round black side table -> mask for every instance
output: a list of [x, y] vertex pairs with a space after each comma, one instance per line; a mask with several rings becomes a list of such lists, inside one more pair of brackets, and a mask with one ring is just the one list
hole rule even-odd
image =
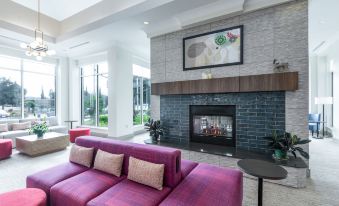
[[286, 178], [287, 176], [287, 171], [283, 168], [282, 167], [266, 161], [251, 159], [245, 159], [238, 161], [238, 165], [241, 170], [246, 173], [250, 175], [254, 176], [258, 178], [258, 206], [262, 206], [263, 188], [263, 179], [277, 180], [281, 180]]

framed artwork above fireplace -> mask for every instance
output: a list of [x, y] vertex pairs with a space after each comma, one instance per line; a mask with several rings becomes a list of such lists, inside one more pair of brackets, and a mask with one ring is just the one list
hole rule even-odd
[[189, 70], [209, 68], [243, 64], [243, 25], [238, 26], [197, 35], [189, 37], [183, 39], [183, 70]]

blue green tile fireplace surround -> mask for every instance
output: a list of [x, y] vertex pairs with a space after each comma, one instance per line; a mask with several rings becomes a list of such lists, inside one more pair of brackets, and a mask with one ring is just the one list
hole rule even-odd
[[186, 144], [192, 140], [190, 130], [190, 120], [190, 109], [193, 106], [201, 106], [206, 105], [211, 106], [215, 105], [235, 108], [235, 129], [235, 147], [244, 150], [260, 152], [268, 152], [267, 143], [262, 137], [272, 135], [273, 131], [277, 131], [279, 133], [285, 131], [285, 92], [255, 92], [251, 93], [237, 93], [215, 94], [171, 95], [164, 95], [160, 96], [160, 118], [166, 129], [166, 133], [162, 139], [169, 142], [176, 142]]

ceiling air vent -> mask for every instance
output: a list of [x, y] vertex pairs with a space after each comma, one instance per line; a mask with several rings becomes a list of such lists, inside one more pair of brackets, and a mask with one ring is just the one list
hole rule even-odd
[[70, 50], [73, 49], [86, 45], [90, 43], [89, 41], [85, 42], [69, 47]]

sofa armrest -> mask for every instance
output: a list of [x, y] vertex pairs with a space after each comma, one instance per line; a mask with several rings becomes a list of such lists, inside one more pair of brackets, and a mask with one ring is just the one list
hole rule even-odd
[[243, 174], [241, 171], [232, 169], [218, 167], [206, 164], [199, 164], [190, 174], [186, 177], [160, 205], [161, 206], [167, 206], [176, 205], [187, 206], [191, 205], [200, 206], [208, 205], [219, 206], [241, 206], [243, 198]]

